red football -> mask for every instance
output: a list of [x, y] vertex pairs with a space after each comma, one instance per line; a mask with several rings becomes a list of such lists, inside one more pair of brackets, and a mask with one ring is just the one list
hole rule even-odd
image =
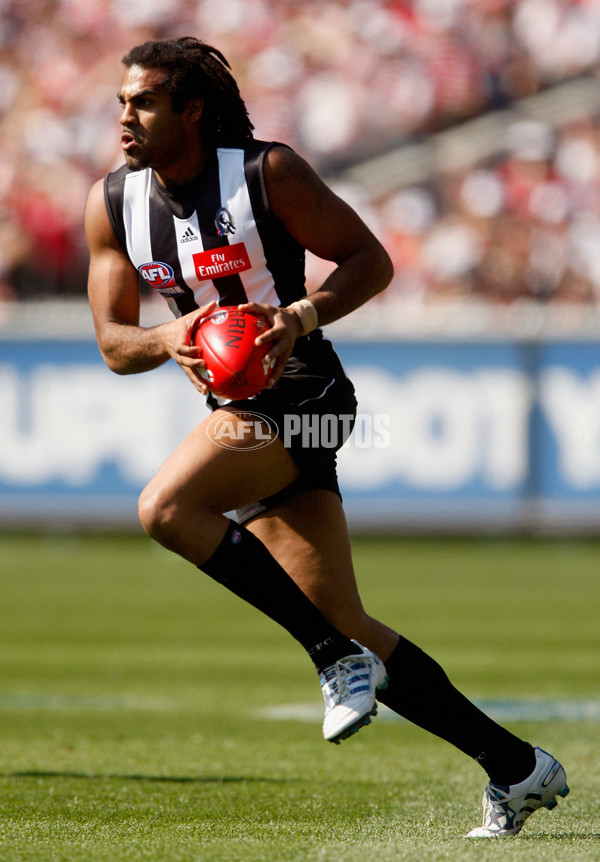
[[262, 315], [239, 310], [236, 306], [225, 306], [201, 319], [191, 335], [191, 344], [202, 348], [202, 354], [206, 367], [200, 374], [210, 391], [219, 396], [232, 400], [243, 399], [257, 394], [268, 384], [274, 364], [264, 361], [270, 345], [256, 346], [255, 339], [268, 328], [268, 323]]

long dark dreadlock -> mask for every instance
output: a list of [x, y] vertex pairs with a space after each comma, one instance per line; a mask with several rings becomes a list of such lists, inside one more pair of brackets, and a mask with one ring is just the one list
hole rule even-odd
[[203, 132], [215, 145], [228, 146], [238, 146], [251, 139], [254, 126], [249, 119], [248, 112], [228, 62], [220, 51], [194, 37], [183, 37], [175, 40], [149, 41], [132, 49], [121, 61], [127, 67], [138, 65], [143, 68], [164, 68], [169, 73], [163, 85], [170, 94], [174, 111], [180, 113], [191, 99], [200, 98], [204, 99]]

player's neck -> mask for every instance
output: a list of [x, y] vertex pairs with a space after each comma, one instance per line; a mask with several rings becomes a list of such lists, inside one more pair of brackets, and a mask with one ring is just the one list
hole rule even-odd
[[153, 170], [158, 182], [168, 190], [174, 190], [192, 182], [199, 176], [206, 164], [209, 153], [208, 148], [203, 147], [192, 153], [186, 153], [186, 157], [177, 162], [164, 166], [153, 167]]

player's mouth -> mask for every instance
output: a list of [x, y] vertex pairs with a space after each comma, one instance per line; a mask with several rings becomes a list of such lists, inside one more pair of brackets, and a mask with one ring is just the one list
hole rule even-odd
[[130, 132], [123, 132], [121, 136], [121, 144], [122, 148], [125, 152], [129, 152], [131, 150], [135, 147], [140, 145], [142, 143]]

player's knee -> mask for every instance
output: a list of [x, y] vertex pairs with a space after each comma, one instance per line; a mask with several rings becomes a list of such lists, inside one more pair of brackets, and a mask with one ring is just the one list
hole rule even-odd
[[159, 492], [144, 489], [138, 501], [138, 513], [141, 524], [150, 537], [163, 544], [168, 545], [172, 544], [172, 538], [177, 532], [177, 524], [178, 520], [175, 507], [173, 503], [162, 498]]

